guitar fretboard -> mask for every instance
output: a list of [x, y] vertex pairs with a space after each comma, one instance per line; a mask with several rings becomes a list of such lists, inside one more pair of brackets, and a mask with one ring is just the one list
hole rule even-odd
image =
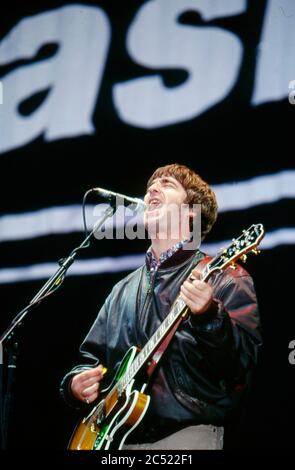
[[[131, 365], [121, 379], [117, 382], [117, 388], [120, 395], [123, 392], [128, 384], [131, 382], [141, 368], [155, 351], [163, 339], [179, 318], [188, 309], [182, 298], [178, 296], [171, 310], [165, 319], [158, 328], [144, 347], [136, 357]], [[205, 280], [210, 276], [210, 262], [204, 268], [200, 274], [200, 279]]]
[[135, 358], [131, 365], [121, 379], [118, 381], [117, 386], [119, 393], [121, 393], [136, 375], [140, 369], [154, 352], [163, 339], [181, 315], [183, 314], [187, 307], [185, 303], [179, 295], [171, 310], [165, 319], [158, 328], [144, 347], [140, 352]]

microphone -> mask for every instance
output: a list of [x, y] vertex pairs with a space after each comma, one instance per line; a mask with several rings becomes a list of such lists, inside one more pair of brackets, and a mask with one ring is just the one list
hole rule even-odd
[[118, 205], [124, 205], [133, 204], [137, 205], [135, 209], [142, 209], [142, 211], [145, 207], [145, 204], [143, 200], [136, 198], [131, 197], [118, 193], [107, 190], [102, 188], [96, 187], [97, 188], [92, 188], [92, 191], [97, 193], [102, 197], [108, 199], [109, 201], [113, 201], [115, 200]]

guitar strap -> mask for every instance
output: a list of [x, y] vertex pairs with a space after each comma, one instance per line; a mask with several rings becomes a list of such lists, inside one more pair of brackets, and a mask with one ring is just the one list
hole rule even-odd
[[[154, 353], [151, 359], [148, 363], [147, 374], [150, 379], [154, 371], [162, 356], [169, 344], [177, 330], [180, 324], [187, 315], [187, 309], [184, 314], [180, 316], [180, 317], [166, 336], [157, 349]], [[205, 256], [198, 264], [196, 268], [201, 272], [209, 261], [213, 258], [209, 256]]]

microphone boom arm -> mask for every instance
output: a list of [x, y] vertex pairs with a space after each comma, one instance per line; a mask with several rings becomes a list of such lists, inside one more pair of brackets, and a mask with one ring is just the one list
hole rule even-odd
[[[23, 322], [27, 315], [34, 307], [39, 305], [42, 300], [46, 298], [61, 286], [67, 271], [74, 261], [78, 252], [87, 246], [94, 232], [101, 228], [105, 221], [114, 214], [115, 201], [110, 201], [110, 204], [104, 212], [101, 217], [95, 225], [93, 229], [84, 239], [80, 245], [73, 250], [67, 258], [64, 258], [59, 261], [60, 266], [56, 272], [50, 277], [26, 307], [21, 310], [15, 317], [0, 338], [0, 357], [1, 361], [0, 366], [0, 449], [6, 449], [7, 445], [8, 430], [12, 397], [12, 385], [15, 379], [15, 373], [17, 357], [17, 351], [18, 347], [17, 342], [10, 344], [15, 335], [16, 329], [23, 325]], [[8, 366], [9, 371], [6, 392], [4, 393], [3, 381], [4, 363], [4, 342], [6, 342], [5, 346], [7, 346], [9, 359]]]
[[98, 229], [100, 229], [107, 219], [112, 216], [114, 212], [114, 207], [112, 203], [105, 211], [102, 215], [102, 218], [95, 225], [92, 231], [88, 235], [82, 242], [79, 246], [74, 249], [67, 258], [61, 259], [59, 263], [60, 265], [59, 269], [50, 277], [26, 307], [18, 313], [11, 323], [10, 327], [1, 335], [0, 340], [0, 344], [7, 339], [7, 340], [11, 339], [11, 335], [13, 331], [20, 323], [31, 308], [38, 304], [44, 298], [48, 296], [51, 292], [51, 290], [56, 290], [56, 288], [60, 286], [66, 273], [68, 269], [73, 263], [78, 252], [85, 247], [92, 236]]

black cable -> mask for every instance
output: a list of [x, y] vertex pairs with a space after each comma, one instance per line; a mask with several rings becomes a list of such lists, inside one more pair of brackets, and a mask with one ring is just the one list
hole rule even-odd
[[[86, 215], [86, 200], [88, 196], [88, 194], [92, 192], [93, 190], [92, 188], [84, 193], [82, 205], [83, 219], [84, 228], [85, 238], [87, 238], [89, 234], [87, 226]], [[82, 248], [86, 248], [90, 246], [90, 239], [85, 246]]]
[[[82, 205], [83, 222], [84, 228], [85, 238], [88, 237], [89, 233], [87, 226], [86, 213], [86, 200], [88, 196], [93, 190], [92, 188], [84, 193]], [[41, 301], [45, 298], [48, 297], [58, 289], [64, 281], [65, 275], [64, 275], [58, 279], [52, 289], [45, 294], [45, 295], [41, 297], [35, 302], [31, 304], [31, 306], [38, 305], [40, 301]], [[87, 248], [90, 246], [90, 239], [84, 246], [76, 248], [72, 251], [71, 255], [72, 255], [82, 249]], [[62, 265], [63, 259], [61, 259], [60, 261], [59, 259], [59, 264]]]

